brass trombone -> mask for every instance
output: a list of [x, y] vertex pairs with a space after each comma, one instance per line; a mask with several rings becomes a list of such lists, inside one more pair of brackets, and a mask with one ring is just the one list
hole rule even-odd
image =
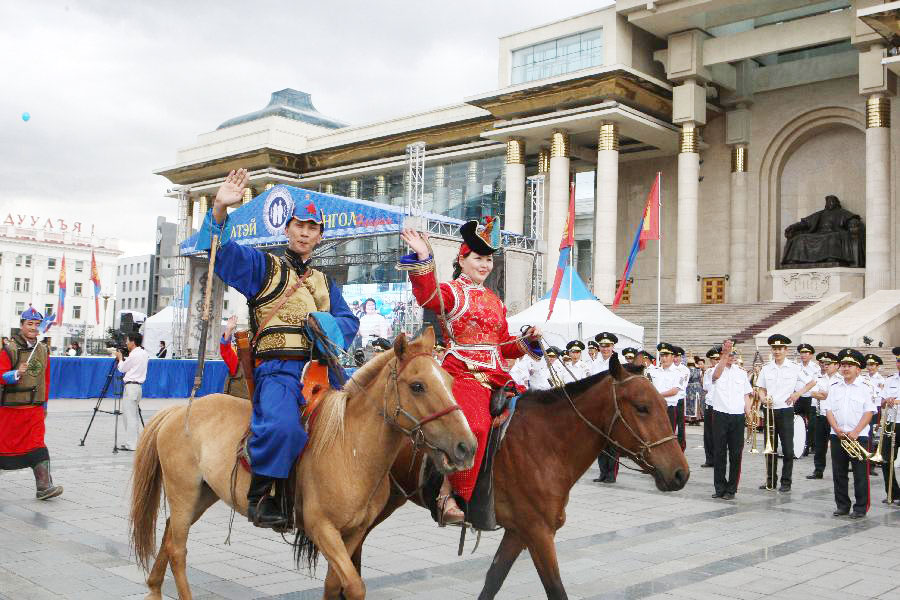
[[745, 420], [747, 429], [747, 442], [750, 446], [749, 453], [756, 454], [760, 452], [758, 445], [758, 429], [760, 418], [759, 408], [760, 404], [760, 399], [758, 394], [755, 390], [749, 413]]
[[[774, 410], [772, 397], [767, 395], [765, 399], [765, 447], [763, 453], [765, 457], [767, 469], [766, 478], [766, 490], [775, 490], [774, 479], [774, 468], [776, 459], [774, 445], [775, 433]], [[772, 464], [770, 469], [769, 460]], [[785, 448], [785, 452], [790, 451]]]
[[887, 409], [885, 409], [880, 412], [882, 412], [879, 425], [880, 438], [875, 453], [870, 455], [868, 460], [879, 465], [883, 462], [883, 456], [882, 451], [886, 435], [885, 434], [885, 426], [887, 413]]

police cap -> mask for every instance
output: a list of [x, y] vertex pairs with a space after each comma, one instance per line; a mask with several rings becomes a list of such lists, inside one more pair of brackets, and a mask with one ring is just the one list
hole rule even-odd
[[863, 367], [865, 364], [865, 358], [861, 352], [855, 349], [845, 348], [838, 353], [837, 358], [841, 364], [852, 364], [859, 367]]

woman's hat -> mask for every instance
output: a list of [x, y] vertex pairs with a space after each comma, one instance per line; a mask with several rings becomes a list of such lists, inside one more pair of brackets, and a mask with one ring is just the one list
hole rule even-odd
[[460, 227], [460, 234], [464, 241], [460, 249], [460, 254], [466, 254], [469, 250], [480, 255], [491, 255], [500, 249], [499, 244], [493, 246], [492, 239], [500, 231], [494, 232], [495, 227], [499, 228], [499, 223], [495, 217], [488, 216], [484, 218], [486, 222], [483, 227], [475, 220], [471, 220], [467, 222]]

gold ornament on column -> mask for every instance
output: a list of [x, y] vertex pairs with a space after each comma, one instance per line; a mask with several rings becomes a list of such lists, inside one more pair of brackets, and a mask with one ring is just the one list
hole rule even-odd
[[539, 174], [545, 174], [549, 172], [549, 168], [550, 154], [549, 150], [543, 148], [539, 151], [538, 158], [538, 170]]
[[745, 146], [733, 146], [731, 153], [731, 173], [740, 173], [747, 172], [748, 152], [748, 148]]
[[698, 153], [698, 129], [694, 126], [684, 125], [680, 133], [679, 146], [679, 153]]
[[275, 185], [275, 184], [270, 182], [270, 183], [265, 184], [265, 186], [264, 190], [267, 191], [274, 187]]
[[557, 131], [552, 134], [551, 139], [550, 157], [569, 157], [570, 146], [569, 135], [565, 132]]
[[447, 184], [446, 167], [445, 165], [437, 165], [434, 169], [434, 187], [446, 187]]
[[600, 125], [598, 140], [598, 151], [605, 150], [619, 151], [619, 135], [617, 123], [604, 123]]
[[334, 187], [332, 183], [325, 183], [323, 187], [323, 192], [329, 194], [333, 194], [334, 192]]
[[249, 203], [253, 197], [253, 190], [249, 186], [244, 189], [243, 194], [242, 205]]
[[359, 180], [355, 179], [351, 179], [349, 183], [349, 190], [348, 195], [352, 198], [359, 198]]
[[205, 216], [208, 211], [209, 206], [208, 199], [207, 195], [201, 195], [198, 200], [198, 212], [202, 220]]
[[375, 189], [375, 197], [386, 195], [387, 191], [387, 184], [386, 177], [383, 175], [376, 176]]
[[525, 144], [524, 140], [516, 139], [507, 140], [506, 159], [506, 164], [525, 164]]
[[866, 100], [866, 128], [889, 128], [891, 123], [890, 110], [890, 98], [883, 96], [872, 96]]

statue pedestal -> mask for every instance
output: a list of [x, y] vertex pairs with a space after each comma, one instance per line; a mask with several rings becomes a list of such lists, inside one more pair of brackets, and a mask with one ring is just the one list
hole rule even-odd
[[814, 301], [839, 292], [850, 292], [854, 299], [860, 299], [864, 297], [865, 285], [865, 268], [834, 267], [832, 268], [795, 269], [783, 269], [769, 271], [769, 276], [772, 280], [772, 301], [779, 302], [806, 301]]

